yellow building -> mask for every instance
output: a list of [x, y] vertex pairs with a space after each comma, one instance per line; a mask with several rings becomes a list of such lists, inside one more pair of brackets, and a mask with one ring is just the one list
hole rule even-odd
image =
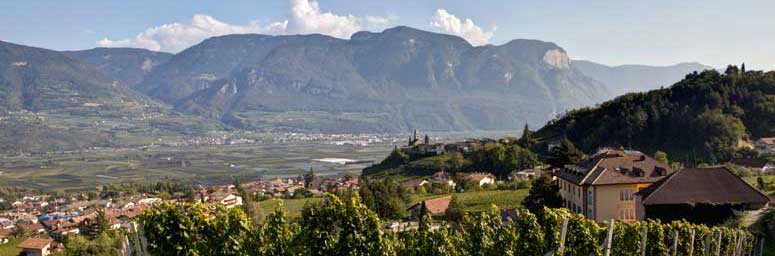
[[634, 193], [649, 186], [672, 172], [668, 165], [660, 163], [653, 158], [637, 151], [613, 150], [603, 150], [585, 161], [576, 165], [567, 165], [556, 173], [564, 206], [573, 212], [581, 214], [596, 221], [600, 222], [612, 219], [619, 219], [627, 221], [633, 221], [638, 219]]

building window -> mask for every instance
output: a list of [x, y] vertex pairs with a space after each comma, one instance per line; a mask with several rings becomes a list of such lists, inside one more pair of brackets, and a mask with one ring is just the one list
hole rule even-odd
[[632, 189], [622, 189], [624, 190], [620, 190], [620, 201], [632, 201], [634, 198]]
[[619, 209], [619, 218], [623, 220], [634, 220], [635, 218], [634, 210], [629, 208], [627, 209]]

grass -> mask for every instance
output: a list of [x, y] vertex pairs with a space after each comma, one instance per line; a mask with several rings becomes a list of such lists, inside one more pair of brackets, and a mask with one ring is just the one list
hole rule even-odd
[[17, 245], [21, 243], [24, 239], [25, 238], [16, 238], [10, 237], [9, 239], [9, 243], [4, 244], [0, 245], [0, 256], [16, 256], [20, 254], [21, 250], [21, 249], [17, 248]]
[[[528, 189], [522, 189], [520, 190], [491, 190], [475, 191], [460, 193], [455, 193], [464, 205], [464, 209], [470, 212], [489, 210], [493, 204], [502, 209], [511, 208], [517, 208], [521, 207], [521, 203], [528, 193]], [[325, 199], [321, 197], [297, 199], [272, 199], [258, 202], [265, 217], [277, 208], [279, 202], [282, 201], [283, 206], [288, 214], [288, 220], [295, 220], [300, 218], [303, 207], [308, 203], [320, 202]], [[446, 196], [448, 195], [414, 195], [410, 205], [424, 200]]]
[[294, 199], [274, 199], [266, 200], [259, 202], [259, 204], [264, 215], [266, 216], [273, 212], [278, 206], [281, 201], [288, 215], [288, 220], [294, 220], [300, 218], [303, 207], [308, 203], [313, 203], [322, 201], [325, 198], [319, 197], [314, 198]]
[[[521, 203], [528, 194], [529, 189], [521, 189], [519, 190], [487, 190], [458, 193], [454, 193], [463, 204], [464, 205], [464, 209], [470, 212], [489, 210], [493, 204], [502, 209], [511, 208], [517, 208], [521, 207]], [[424, 200], [446, 196], [447, 195], [419, 195], [413, 197], [412, 204], [417, 203]]]
[[743, 177], [744, 180], [755, 187], [759, 188], [757, 182], [757, 177], [761, 177], [766, 184], [769, 184], [768, 188], [761, 191], [769, 195], [775, 195], [775, 175], [764, 175], [762, 176], [751, 176]]

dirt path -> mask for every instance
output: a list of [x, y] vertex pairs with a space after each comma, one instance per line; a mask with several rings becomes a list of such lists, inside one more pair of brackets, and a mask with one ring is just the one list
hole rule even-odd
[[744, 226], [749, 226], [757, 222], [768, 209], [769, 208], [764, 208], [757, 210], [748, 212], [744, 218], [742, 224]]

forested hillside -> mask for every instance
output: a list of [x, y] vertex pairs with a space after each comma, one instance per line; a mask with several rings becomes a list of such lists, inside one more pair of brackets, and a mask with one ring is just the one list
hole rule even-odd
[[667, 152], [671, 159], [693, 164], [704, 162], [716, 163], [726, 160], [734, 156], [738, 150], [738, 144], [741, 139], [750, 139], [775, 135], [775, 72], [746, 71], [744, 65], [740, 68], [730, 65], [724, 74], [714, 71], [695, 72], [687, 75], [683, 80], [668, 88], [642, 93], [628, 94], [602, 104], [598, 107], [572, 111], [550, 122], [536, 134], [545, 143], [556, 141], [565, 136], [582, 149], [589, 152], [605, 146], [623, 146], [651, 153], [660, 150]]

